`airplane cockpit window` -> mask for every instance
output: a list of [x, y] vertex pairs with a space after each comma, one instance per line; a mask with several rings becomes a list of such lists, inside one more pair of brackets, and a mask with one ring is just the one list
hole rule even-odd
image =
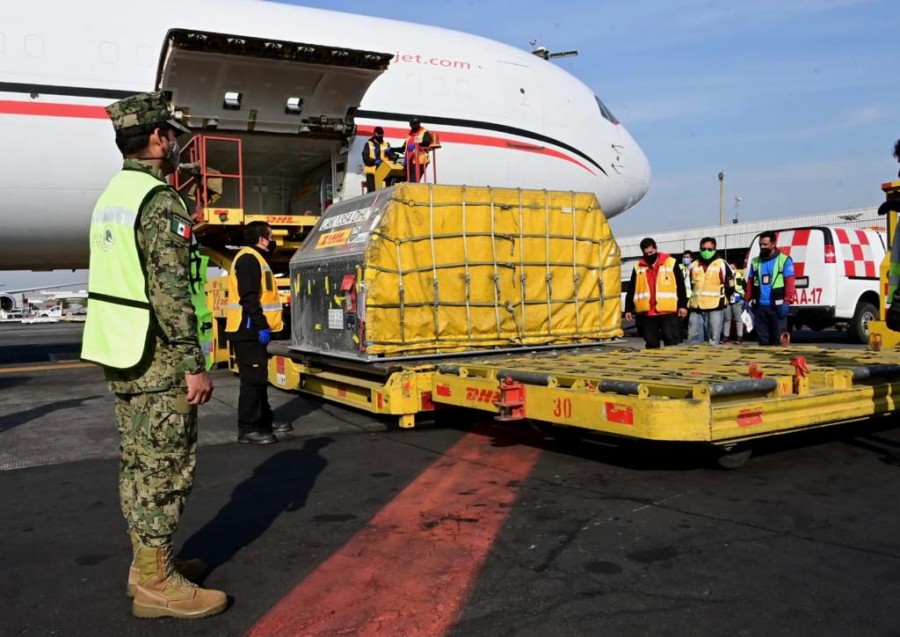
[[619, 124], [619, 122], [615, 116], [611, 112], [601, 100], [600, 98], [595, 95], [595, 99], [597, 103], [601, 113], [603, 117], [609, 121], [614, 124]]

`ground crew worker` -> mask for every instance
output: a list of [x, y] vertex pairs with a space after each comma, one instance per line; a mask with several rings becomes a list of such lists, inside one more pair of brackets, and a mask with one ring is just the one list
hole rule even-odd
[[[893, 151], [893, 155], [895, 159], [899, 162], [900, 162], [900, 139], [898, 139], [895, 143]], [[900, 171], [898, 171], [898, 177], [900, 177]]]
[[[886, 326], [893, 331], [900, 331], [900, 281], [900, 224], [896, 225], [891, 245], [891, 258], [889, 268], [889, 284], [887, 297], [891, 299], [886, 315]], [[878, 215], [887, 215], [891, 212], [900, 212], [900, 200], [890, 199], [880, 205]], [[893, 153], [895, 159], [900, 163], [900, 138], [895, 142]], [[900, 171], [897, 176], [900, 177]], [[897, 462], [900, 463], [900, 457]]]
[[657, 246], [654, 240], [648, 237], [642, 240], [640, 244], [643, 256], [635, 265], [629, 284], [625, 302], [625, 318], [629, 321], [636, 319], [647, 349], [660, 348], [660, 340], [667, 346], [676, 345], [679, 341], [679, 318], [684, 318], [687, 314], [687, 301], [683, 276], [674, 258], [667, 254], [657, 251]]
[[122, 510], [128, 526], [134, 554], [126, 591], [133, 596], [132, 613], [139, 617], [197, 618], [217, 614], [226, 609], [227, 597], [222, 591], [202, 589], [185, 578], [201, 576], [204, 565], [198, 560], [174, 561], [173, 539], [187, 497], [194, 483], [197, 437], [197, 406], [210, 400], [213, 389], [198, 341], [198, 327], [189, 287], [191, 220], [183, 201], [164, 179], [178, 167], [180, 154], [179, 135], [190, 132], [178, 122], [161, 92], [127, 97], [107, 107], [125, 163], [98, 200], [91, 220], [88, 313], [83, 337], [82, 358], [103, 365], [116, 405], [116, 422], [121, 437], [119, 490]]
[[[194, 307], [198, 328], [198, 339], [204, 358], [206, 371], [211, 369], [213, 364], [213, 315], [208, 306], [205, 287], [206, 287], [209, 257], [201, 254], [196, 238], [191, 235], [190, 288], [192, 303]], [[197, 222], [198, 211], [193, 220]]]
[[[690, 267], [693, 261], [693, 253], [689, 250], [685, 250], [682, 255], [681, 262], [679, 265], [685, 286], [687, 300], [689, 302], [692, 295], [690, 276]], [[687, 341], [688, 335], [688, 328], [689, 318], [686, 314], [686, 316], [679, 318], [679, 330], [680, 340], [683, 342]]]
[[407, 180], [411, 182], [420, 182], [425, 175], [430, 161], [430, 149], [433, 139], [431, 133], [422, 126], [418, 118], [414, 118], [409, 121], [410, 130], [406, 142], [406, 158]]
[[238, 406], [238, 442], [244, 444], [270, 444], [278, 442], [272, 431], [289, 432], [294, 428], [288, 423], [274, 423], [272, 410], [268, 400], [268, 361], [267, 348], [273, 333], [283, 330], [282, 307], [273, 273], [262, 254], [272, 254], [276, 247], [271, 227], [266, 222], [256, 221], [247, 225], [244, 230], [245, 247], [236, 254], [228, 279], [228, 303], [226, 307], [226, 332], [232, 345], [239, 371], [240, 387]]
[[760, 255], [752, 259], [747, 275], [744, 309], [753, 309], [754, 317], [754, 325], [760, 345], [779, 345], [782, 334], [787, 333], [787, 319], [791, 304], [795, 296], [795, 274], [793, 260], [776, 248], [776, 234], [770, 230], [759, 234]]
[[745, 278], [743, 272], [733, 262], [728, 264], [734, 274], [734, 292], [731, 296], [728, 304], [725, 309], [722, 339], [722, 343], [729, 343], [731, 336], [732, 326], [735, 334], [735, 343], [739, 345], [743, 343], [743, 337], [744, 325], [741, 319], [745, 289]]
[[373, 192], [376, 188], [375, 172], [385, 159], [391, 161], [395, 161], [395, 153], [388, 142], [384, 141], [384, 132], [382, 127], [379, 126], [374, 128], [373, 136], [368, 139], [363, 149], [362, 155], [364, 166], [364, 173], [366, 177], [366, 188], [367, 192]]
[[734, 287], [733, 273], [725, 261], [717, 255], [715, 238], [705, 236], [700, 243], [700, 258], [692, 263], [690, 272], [692, 295], [688, 305], [690, 310], [688, 342], [692, 344], [707, 342], [713, 346], [720, 342], [724, 320], [724, 309], [728, 304], [728, 300], [733, 295]]
[[[191, 239], [190, 290], [198, 325], [199, 342], [205, 359], [207, 371], [213, 366], [213, 315], [207, 304], [206, 288], [209, 257], [201, 254], [196, 236], [192, 232]], [[194, 212], [192, 220], [196, 224], [204, 222], [204, 207], [213, 204], [221, 197], [223, 190], [223, 181], [221, 177], [207, 177], [204, 181], [199, 164], [187, 165], [192, 170], [195, 180], [187, 195], [188, 199], [194, 203]], [[220, 174], [217, 170], [209, 168], [207, 173]], [[205, 197], [203, 196], [204, 182], [206, 189]], [[183, 172], [186, 166], [182, 164], [180, 168]]]

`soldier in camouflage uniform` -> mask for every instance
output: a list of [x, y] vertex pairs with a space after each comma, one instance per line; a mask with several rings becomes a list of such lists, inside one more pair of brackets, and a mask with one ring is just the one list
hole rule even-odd
[[[225, 593], [201, 588], [185, 578], [201, 576], [204, 565], [198, 560], [173, 560], [173, 537], [194, 478], [197, 442], [197, 406], [210, 400], [213, 388], [198, 341], [198, 327], [190, 292], [191, 220], [178, 193], [167, 184], [166, 176], [177, 170], [180, 152], [177, 136], [189, 132], [176, 119], [162, 93], [134, 95], [107, 107], [124, 160], [123, 171], [115, 177], [98, 203], [92, 220], [89, 306], [82, 357], [104, 365], [110, 390], [115, 394], [116, 423], [120, 434], [120, 500], [134, 549], [127, 591], [133, 598], [133, 613], [140, 617], [196, 618], [217, 614], [228, 606]], [[101, 267], [116, 251], [126, 252], [130, 241], [138, 259], [113, 255], [123, 264], [117, 268]], [[128, 207], [119, 202], [136, 201], [136, 217], [127, 217]], [[146, 334], [140, 333], [142, 319], [146, 318]], [[121, 352], [134, 348], [132, 360]]]

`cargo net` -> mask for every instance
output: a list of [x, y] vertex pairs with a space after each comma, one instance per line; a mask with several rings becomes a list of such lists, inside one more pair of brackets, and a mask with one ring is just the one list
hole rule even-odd
[[621, 336], [620, 251], [595, 195], [583, 193], [403, 184], [392, 189], [379, 223], [372, 230], [364, 258], [365, 326], [360, 349], [371, 355], [421, 354], [501, 347], [576, 344]]

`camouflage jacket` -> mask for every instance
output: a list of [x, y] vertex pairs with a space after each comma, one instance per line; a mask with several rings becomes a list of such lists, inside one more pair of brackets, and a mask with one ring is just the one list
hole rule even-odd
[[[189, 226], [191, 222], [187, 217], [175, 194], [168, 190], [158, 192], [147, 201], [139, 212], [136, 236], [143, 263], [152, 316], [146, 354], [140, 364], [128, 370], [106, 369], [110, 389], [116, 393], [138, 393], [150, 391], [162, 391], [173, 387], [186, 385], [185, 374], [204, 369], [204, 358], [199, 345], [195, 313], [190, 294], [190, 240], [176, 232], [172, 215], [179, 215]], [[143, 171], [164, 182], [165, 176], [161, 170], [144, 161], [126, 158], [123, 169]]]

